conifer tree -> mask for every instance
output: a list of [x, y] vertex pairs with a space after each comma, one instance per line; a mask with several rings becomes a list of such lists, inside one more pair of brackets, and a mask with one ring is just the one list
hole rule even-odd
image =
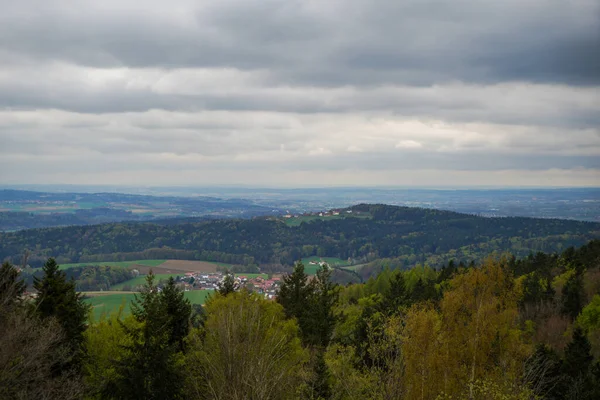
[[308, 276], [305, 272], [305, 268], [302, 262], [297, 262], [292, 273], [283, 277], [282, 284], [277, 297], [277, 302], [283, 306], [287, 318], [297, 318], [302, 331], [304, 317], [308, 310], [310, 297], [313, 291], [313, 285], [308, 283]]
[[589, 370], [594, 357], [591, 354], [591, 345], [584, 332], [581, 328], [577, 327], [573, 332], [572, 341], [567, 346], [565, 350], [565, 355], [563, 365], [563, 373], [573, 378], [576, 378], [587, 373]]
[[305, 325], [311, 325], [305, 329], [311, 332], [310, 336], [306, 338], [309, 343], [323, 348], [328, 345], [335, 326], [336, 319], [333, 313], [333, 308], [337, 299], [337, 285], [331, 281], [331, 275], [332, 271], [329, 266], [325, 264], [320, 267], [313, 285], [311, 285], [314, 290], [309, 294], [309, 298], [311, 306], [307, 317], [307, 321]]
[[397, 313], [399, 308], [408, 304], [409, 298], [404, 277], [401, 271], [396, 271], [392, 276], [390, 283], [390, 287], [384, 294], [382, 305], [387, 314], [392, 314]]
[[170, 277], [167, 283], [161, 292], [162, 302], [169, 319], [169, 343], [176, 346], [179, 352], [184, 350], [184, 341], [190, 330], [190, 320], [192, 308], [189, 300], [185, 299], [183, 291], [176, 287], [173, 277]]
[[579, 273], [574, 273], [567, 281], [562, 290], [562, 310], [563, 314], [568, 316], [573, 320], [579, 315], [584, 305], [582, 275]]
[[[42, 278], [34, 278], [34, 287], [37, 291], [35, 306], [38, 314], [42, 319], [55, 317], [62, 328], [65, 336], [65, 343], [73, 354], [71, 361], [72, 366], [79, 366], [84, 352], [84, 332], [86, 328], [87, 317], [90, 309], [88, 305], [84, 303], [80, 293], [76, 292], [74, 280], [68, 281], [64, 272], [59, 270], [59, 266], [54, 259], [50, 258], [44, 265]], [[57, 366], [61, 369], [67, 369], [70, 365]]]
[[125, 354], [116, 366], [118, 377], [112, 385], [107, 386], [103, 394], [103, 398], [118, 399], [181, 399], [184, 376], [178, 359], [177, 344], [171, 344], [171, 332], [170, 319], [161, 295], [157, 286], [154, 282], [154, 275], [151, 270], [146, 279], [146, 283], [141, 292], [132, 303], [131, 308], [133, 316], [140, 324], [133, 327], [122, 324], [124, 331], [130, 338], [133, 344], [124, 346]]

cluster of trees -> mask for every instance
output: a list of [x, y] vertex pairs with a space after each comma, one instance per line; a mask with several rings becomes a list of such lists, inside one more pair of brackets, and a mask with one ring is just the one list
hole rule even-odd
[[[138, 399], [443, 399], [600, 399], [600, 241], [593, 241], [578, 249], [569, 248], [560, 254], [536, 254], [523, 259], [493, 257], [476, 264], [449, 263], [438, 271], [427, 267], [408, 270], [386, 268], [365, 283], [340, 286], [331, 282], [332, 271], [324, 265], [313, 278], [306, 275], [301, 262], [284, 278], [276, 302], [238, 288], [230, 274], [204, 307], [194, 311], [172, 279], [159, 291], [151, 273], [129, 316], [114, 315], [85, 325], [86, 309], [73, 287], [50, 259], [44, 268], [45, 275], [35, 283], [40, 295], [31, 304], [20, 299], [23, 287], [14, 268], [6, 263], [0, 273], [2, 304], [0, 328], [9, 345], [0, 355], [10, 368], [0, 369], [0, 388], [11, 391], [4, 397], [26, 398], [24, 385], [13, 385], [35, 361], [40, 367], [32, 377], [57, 398]], [[38, 327], [28, 334], [40, 339], [41, 352], [34, 357], [18, 341], [19, 326], [8, 322], [11, 318], [25, 320]], [[49, 327], [61, 327], [59, 338], [47, 334]], [[71, 386], [60, 387], [67, 376]], [[65, 351], [51, 341], [61, 342]]]
[[350, 208], [355, 213], [361, 213], [361, 218], [348, 217], [328, 220], [315, 220], [292, 228], [281, 221], [264, 218], [248, 220], [225, 220], [190, 222], [183, 220], [176, 224], [138, 223], [121, 223], [90, 226], [30, 230], [0, 234], [0, 258], [19, 263], [25, 248], [30, 252], [29, 262], [33, 266], [41, 266], [47, 257], [54, 257], [60, 262], [92, 262], [129, 260], [147, 258], [166, 258], [197, 259], [243, 265], [266, 264], [292, 265], [296, 260], [312, 256], [329, 256], [366, 262], [381, 258], [390, 258], [403, 268], [418, 264], [441, 265], [451, 260], [480, 260], [494, 251], [509, 251], [520, 257], [539, 251], [554, 252], [575, 245], [581, 245], [597, 236], [600, 227], [598, 223], [558, 220], [523, 218], [486, 218], [445, 211], [380, 205], [361, 205]]
[[65, 271], [67, 278], [74, 278], [76, 285], [76, 290], [81, 291], [105, 291], [110, 290], [113, 285], [129, 280], [135, 277], [134, 271], [126, 268], [115, 266], [82, 266], [70, 268]]

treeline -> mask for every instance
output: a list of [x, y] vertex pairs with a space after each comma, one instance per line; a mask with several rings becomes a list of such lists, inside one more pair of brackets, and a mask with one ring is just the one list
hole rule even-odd
[[309, 256], [336, 257], [362, 263], [382, 258], [394, 259], [398, 265], [405, 268], [419, 264], [441, 266], [451, 260], [480, 260], [494, 251], [508, 251], [520, 257], [540, 251], [557, 252], [571, 246], [579, 246], [600, 235], [600, 224], [574, 221], [521, 218], [486, 218], [445, 211], [380, 205], [360, 205], [351, 208], [352, 212], [371, 216], [371, 218], [347, 218], [313, 221], [293, 228], [278, 220], [259, 218], [251, 220], [223, 220], [181, 223], [173, 225], [146, 223], [127, 223], [31, 230], [0, 234], [0, 258], [19, 264], [26, 248], [31, 266], [41, 266], [47, 257], [54, 257], [61, 262], [92, 262], [129, 260], [149, 257], [199, 259], [245, 265], [255, 264], [286, 265], [291, 266], [297, 260]]
[[[593, 241], [578, 249], [569, 248], [560, 254], [538, 254], [525, 258], [489, 258], [478, 264], [449, 263], [438, 271], [427, 267], [404, 271], [386, 267], [368, 282], [341, 287], [331, 282], [331, 269], [323, 266], [311, 280], [300, 263], [285, 277], [276, 302], [237, 288], [231, 274], [203, 308], [193, 310], [172, 279], [159, 291], [152, 275], [132, 306], [132, 316], [113, 315], [85, 325], [86, 310], [74, 287], [51, 259], [45, 264], [43, 277], [35, 281], [39, 293], [31, 305], [21, 297], [24, 289], [15, 268], [6, 263], [0, 271], [0, 333], [4, 339], [0, 359], [12, 367], [0, 369], [0, 398], [35, 398], [43, 388], [46, 398], [131, 399], [334, 399], [573, 399], [590, 400], [600, 398], [600, 241]], [[63, 344], [70, 352], [59, 349], [54, 342]], [[60, 334], [48, 336], [50, 327]], [[27, 342], [18, 341], [28, 331]], [[28, 384], [19, 381], [28, 376]]]

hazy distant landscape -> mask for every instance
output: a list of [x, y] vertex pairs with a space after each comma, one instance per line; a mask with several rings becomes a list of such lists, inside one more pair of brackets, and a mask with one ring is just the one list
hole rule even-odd
[[0, 189], [0, 230], [4, 231], [57, 226], [82, 225], [111, 222], [165, 220], [177, 218], [248, 218], [268, 215], [301, 214], [364, 203], [398, 205], [446, 210], [488, 217], [521, 216], [540, 218], [556, 218], [586, 221], [600, 221], [600, 189], [592, 188], [546, 189], [472, 189], [450, 190], [428, 189], [372, 188], [257, 189], [247, 188], [120, 188], [127, 192], [139, 191], [147, 194], [107, 192], [93, 192], [99, 187], [76, 187], [80, 192], [60, 192], [61, 187], [53, 187], [53, 192], [42, 192], [8, 189]]

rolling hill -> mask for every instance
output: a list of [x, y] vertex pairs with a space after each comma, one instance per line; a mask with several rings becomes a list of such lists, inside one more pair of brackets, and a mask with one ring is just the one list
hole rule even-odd
[[356, 264], [380, 258], [397, 258], [405, 268], [423, 262], [433, 266], [452, 260], [476, 260], [495, 251], [509, 251], [517, 256], [523, 256], [536, 251], [555, 252], [570, 246], [583, 244], [592, 239], [600, 238], [600, 223], [553, 219], [538, 219], [517, 217], [489, 218], [438, 210], [381, 205], [363, 204], [347, 208], [344, 218], [332, 219], [318, 219], [290, 227], [283, 219], [260, 217], [252, 219], [227, 219], [207, 221], [188, 221], [184, 219], [170, 225], [151, 223], [114, 223], [98, 225], [37, 229], [6, 233], [0, 233], [0, 259], [8, 259], [19, 265], [24, 254], [28, 253], [30, 266], [40, 266], [47, 257], [56, 257], [60, 263], [78, 263], [100, 261], [122, 261], [142, 259], [173, 259], [206, 260], [243, 265], [290, 265], [297, 260], [310, 257], [334, 257]]

